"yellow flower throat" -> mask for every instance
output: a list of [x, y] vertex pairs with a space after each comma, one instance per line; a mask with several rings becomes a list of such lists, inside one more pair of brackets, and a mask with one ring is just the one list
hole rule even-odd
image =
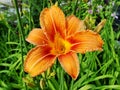
[[66, 39], [65, 41], [62, 37], [61, 38], [59, 34], [56, 34], [55, 37], [53, 45], [52, 43], [52, 48], [51, 53], [54, 55], [61, 54], [65, 54], [69, 52], [71, 47], [71, 45]]

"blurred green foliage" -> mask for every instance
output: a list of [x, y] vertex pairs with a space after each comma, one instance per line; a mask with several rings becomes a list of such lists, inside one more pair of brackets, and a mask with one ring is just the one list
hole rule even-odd
[[[20, 26], [15, 7], [10, 7], [14, 10], [11, 13], [8, 7], [6, 10], [0, 8], [1, 9], [0, 14], [0, 90], [34, 90], [58, 90], [56, 89], [63, 90], [96, 90], [94, 89], [105, 90], [107, 89], [112, 90], [119, 90], [120, 88], [120, 33], [120, 27], [117, 28], [117, 29], [113, 27], [114, 21], [118, 19], [119, 21], [120, 17], [119, 15], [117, 19], [116, 18], [111, 16], [112, 13], [116, 11], [118, 7], [120, 7], [119, 1], [105, 0], [91, 0], [91, 2], [88, 2], [88, 0], [58, 0], [58, 6], [62, 9], [66, 16], [73, 14], [79, 18], [83, 20], [84, 20], [86, 16], [89, 17], [88, 23], [91, 29], [95, 29], [96, 26], [101, 20], [106, 19], [106, 23], [100, 33], [104, 41], [103, 51], [101, 52], [95, 51], [97, 52], [89, 52], [83, 55], [82, 54], [78, 54], [80, 62], [80, 72], [79, 76], [77, 80], [72, 80], [63, 70], [58, 62], [59, 61], [56, 61], [52, 68], [47, 70], [46, 72], [41, 75], [34, 78], [32, 78], [27, 74], [23, 71], [23, 61], [29, 49], [30, 49], [34, 46], [24, 41], [23, 39], [27, 37], [28, 33], [33, 29], [31, 28], [40, 27], [39, 15], [42, 10], [46, 7], [50, 7], [51, 6], [51, 2], [55, 3], [57, 1], [55, 0], [54, 0], [50, 2], [50, 0], [22, 0], [21, 6], [21, 10], [19, 11], [20, 17], [21, 23], [20, 21], [21, 26]], [[101, 8], [99, 12], [97, 10], [100, 5], [102, 6], [102, 10]], [[93, 12], [89, 14], [88, 10], [93, 10]], [[21, 34], [20, 28], [21, 27], [22, 32]], [[21, 38], [22, 34], [24, 34], [23, 37], [22, 36]], [[28, 50], [24, 48], [26, 48], [27, 46]], [[17, 0], [12, 0], [15, 1]], [[107, 1], [109, 2], [104, 2]]]

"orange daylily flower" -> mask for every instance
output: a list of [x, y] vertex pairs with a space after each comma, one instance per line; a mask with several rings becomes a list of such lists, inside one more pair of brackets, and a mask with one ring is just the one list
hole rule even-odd
[[24, 69], [26, 73], [27, 72], [33, 77], [38, 75], [45, 71], [50, 67], [52, 66], [56, 59], [57, 57], [59, 61], [64, 70], [74, 79], [76, 79], [78, 76], [80, 70], [79, 65], [79, 60], [77, 54], [78, 53], [84, 53], [88, 51], [102, 50], [103, 41], [102, 40], [99, 34], [90, 30], [80, 30], [83, 28], [82, 23], [83, 22], [73, 15], [69, 16], [65, 18], [65, 16], [61, 9], [58, 7], [54, 5], [49, 8], [46, 8], [41, 12], [40, 17], [40, 22], [41, 28], [36, 28], [31, 31], [26, 40], [31, 43], [36, 45], [36, 47], [29, 51], [26, 58], [24, 65]]

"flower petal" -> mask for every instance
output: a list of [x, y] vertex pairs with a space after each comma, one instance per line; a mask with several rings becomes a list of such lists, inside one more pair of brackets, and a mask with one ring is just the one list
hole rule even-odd
[[66, 30], [65, 29], [66, 25], [65, 27], [65, 18], [64, 14], [60, 8], [54, 5], [52, 6], [50, 7], [52, 8], [46, 8], [41, 12], [40, 17], [40, 22], [42, 29], [45, 29], [47, 34], [51, 41], [52, 40], [53, 42], [54, 38], [55, 33], [59, 33], [62, 37], [65, 37]]
[[29, 51], [29, 53], [27, 55], [26, 59], [24, 63], [24, 68], [25, 72], [27, 72], [33, 77], [40, 74], [45, 71], [51, 66], [52, 66], [53, 62], [54, 63], [56, 56], [50, 54], [50, 48], [46, 46], [38, 46]]
[[72, 35], [74, 34], [80, 30], [81, 30], [85, 29], [85, 25], [82, 25], [85, 23], [83, 21], [78, 19], [78, 18], [73, 15], [71, 15], [72, 16], [68, 16], [66, 19], [67, 23], [67, 36]]
[[78, 77], [79, 71], [79, 61], [76, 53], [70, 52], [64, 55], [59, 56], [58, 59], [60, 63], [66, 72], [74, 79], [76, 79]]
[[90, 30], [86, 30], [82, 31], [78, 33], [74, 36], [70, 38], [69, 37], [69, 41], [73, 44], [73, 47], [71, 49], [80, 53], [84, 53], [88, 51], [102, 50], [103, 41], [98, 33], [94, 32]]
[[47, 44], [47, 39], [44, 33], [44, 31], [39, 28], [36, 28], [32, 30], [29, 34], [26, 40], [31, 43], [37, 45], [42, 45]]

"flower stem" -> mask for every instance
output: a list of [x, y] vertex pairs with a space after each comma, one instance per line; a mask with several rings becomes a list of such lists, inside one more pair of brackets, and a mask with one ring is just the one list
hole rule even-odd
[[[22, 25], [20, 17], [20, 15], [18, 7], [19, 7], [17, 1], [18, 0], [13, 0], [13, 4], [14, 3], [17, 15], [18, 25], [19, 32], [20, 34], [19, 38], [20, 46], [21, 50], [20, 48], [21, 53], [22, 63], [21, 67], [23, 71], [23, 69], [24, 58], [23, 55], [23, 43], [24, 45], [27, 53], [27, 48], [25, 42], [25, 37], [23, 36], [25, 36], [22, 30]], [[26, 76], [24, 74], [24, 71], [22, 74], [22, 77]], [[26, 90], [26, 84], [24, 82], [25, 87], [25, 90]]]
[[15, 7], [17, 14], [18, 26], [21, 37], [22, 41], [23, 41], [22, 44], [24, 44], [26, 51], [28, 51], [27, 48], [26, 44], [25, 43], [25, 36], [22, 30], [22, 23], [20, 17], [20, 15], [18, 7], [19, 7], [17, 1], [18, 0], [13, 0], [14, 2]]
[[60, 89], [58, 90], [64, 90], [64, 72], [61, 68], [60, 77]]

